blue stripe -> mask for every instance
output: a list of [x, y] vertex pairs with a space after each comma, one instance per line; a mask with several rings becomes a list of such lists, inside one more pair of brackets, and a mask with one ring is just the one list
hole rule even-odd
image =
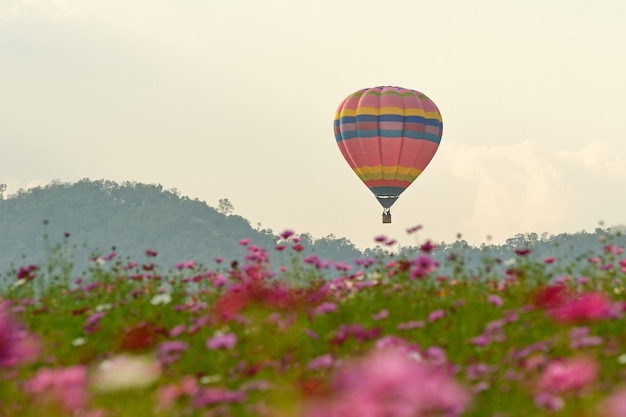
[[334, 125], [337, 126], [344, 123], [373, 122], [377, 122], [384, 121], [422, 124], [432, 126], [438, 126], [443, 123], [437, 119], [428, 119], [421, 116], [412, 116], [390, 115], [383, 115], [379, 116], [371, 115], [359, 115], [357, 116], [345, 116], [334, 120]]
[[335, 135], [336, 141], [347, 140], [355, 138], [367, 138], [380, 136], [386, 138], [399, 138], [404, 137], [409, 139], [422, 140], [426, 140], [434, 143], [439, 144], [441, 139], [440, 135], [431, 133], [410, 131], [394, 130], [355, 130], [357, 131], [339, 132]]
[[381, 205], [385, 208], [390, 208], [397, 200], [400, 195], [405, 189], [401, 187], [385, 186], [379, 186], [375, 187], [370, 187], [370, 189], [377, 199]]

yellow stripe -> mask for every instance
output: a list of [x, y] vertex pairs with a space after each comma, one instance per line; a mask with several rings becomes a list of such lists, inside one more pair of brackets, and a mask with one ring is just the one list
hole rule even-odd
[[410, 182], [416, 179], [420, 175], [422, 171], [414, 167], [386, 166], [379, 165], [377, 166], [365, 166], [354, 168], [356, 175], [364, 181], [368, 180], [391, 179], [401, 180]]
[[369, 107], [361, 106], [356, 109], [356, 114], [354, 115], [365, 115], [363, 114], [370, 115], [374, 115], [378, 116], [381, 109], [376, 107]]
[[369, 115], [392, 114], [404, 116], [420, 116], [429, 119], [435, 119], [441, 122], [442, 120], [441, 115], [436, 111], [424, 112], [424, 110], [419, 108], [413, 108], [403, 109], [396, 107], [384, 107], [380, 108], [368, 107], [360, 107], [357, 109], [342, 108], [340, 112], [335, 112], [335, 121], [343, 117], [353, 117], [357, 115], [362, 115], [364, 114]]
[[356, 110], [354, 109], [342, 108], [340, 113], [339, 116], [340, 117], [352, 117], [356, 116]]

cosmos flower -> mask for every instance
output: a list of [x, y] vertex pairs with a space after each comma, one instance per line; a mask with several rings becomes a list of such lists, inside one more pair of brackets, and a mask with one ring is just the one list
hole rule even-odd
[[208, 349], [214, 350], [221, 349], [230, 349], [234, 347], [237, 341], [237, 336], [233, 333], [225, 333], [223, 334], [218, 334], [211, 338], [206, 341], [206, 345]]
[[611, 302], [604, 293], [596, 292], [592, 292], [579, 295], [563, 302], [550, 310], [549, 314], [557, 321], [563, 323], [573, 323], [602, 320], [611, 318], [614, 313], [614, 308]]
[[538, 389], [556, 394], [579, 391], [594, 382], [598, 376], [599, 368], [597, 363], [593, 358], [583, 356], [564, 359], [557, 359], [548, 363], [540, 377], [538, 383]]
[[332, 382], [331, 397], [322, 401], [312, 401], [306, 406], [304, 416], [309, 417], [400, 417], [436, 415], [459, 416], [469, 404], [470, 396], [449, 374], [433, 367], [428, 363], [414, 360], [398, 349], [380, 349], [372, 352], [361, 360], [350, 363], [339, 370]]
[[85, 367], [80, 365], [63, 368], [59, 368], [55, 369], [45, 368], [40, 369], [31, 379], [26, 382], [25, 387], [26, 392], [32, 394], [36, 402], [42, 403], [44, 406], [56, 408], [65, 413], [71, 414], [86, 407], [89, 401], [89, 395], [87, 387], [87, 371]]
[[161, 369], [159, 363], [153, 358], [149, 356], [142, 356], [120, 355], [101, 362], [95, 371], [91, 379], [91, 385], [98, 391], [108, 392], [125, 390], [146, 388], [155, 382], [159, 377], [161, 373]]
[[40, 346], [37, 339], [18, 324], [9, 313], [6, 304], [0, 303], [0, 369], [5, 368], [11, 368], [26, 363], [30, 362], [36, 358], [40, 351]]

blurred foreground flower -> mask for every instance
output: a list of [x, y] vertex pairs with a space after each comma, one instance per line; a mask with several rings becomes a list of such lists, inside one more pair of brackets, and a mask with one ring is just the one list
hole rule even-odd
[[161, 368], [157, 361], [148, 356], [139, 356], [121, 355], [101, 362], [97, 368], [91, 379], [91, 383], [94, 389], [106, 392], [145, 388], [149, 386], [158, 379], [161, 373]]
[[562, 360], [558, 359], [551, 362], [547, 365], [540, 378], [538, 386], [541, 390], [556, 394], [572, 392], [578, 392], [590, 385], [596, 380], [599, 371], [599, 367], [596, 361], [588, 357], [582, 356]]
[[32, 361], [38, 356], [40, 349], [39, 343], [35, 337], [28, 333], [13, 319], [12, 315], [8, 312], [5, 304], [0, 303], [0, 368], [9, 368]]
[[622, 387], [605, 399], [605, 400], [601, 405], [601, 411], [603, 416], [608, 417], [621, 417], [626, 416], [626, 387]]
[[32, 394], [37, 403], [41, 403], [50, 413], [50, 409], [57, 409], [63, 413], [71, 414], [79, 410], [83, 409], [88, 405], [89, 397], [87, 387], [87, 373], [85, 367], [77, 365], [66, 368], [53, 369], [45, 368], [40, 369], [26, 384], [25, 388], [28, 393]]
[[448, 416], [459, 416], [469, 404], [470, 396], [449, 374], [425, 362], [415, 361], [400, 349], [381, 349], [373, 352], [360, 361], [349, 364], [338, 372], [332, 382], [332, 397], [310, 402], [305, 408], [305, 417], [415, 417], [435, 415]]
[[596, 292], [579, 294], [578, 296], [565, 301], [551, 309], [550, 314], [556, 321], [563, 323], [576, 323], [609, 319], [614, 316], [614, 308], [612, 302], [604, 293]]

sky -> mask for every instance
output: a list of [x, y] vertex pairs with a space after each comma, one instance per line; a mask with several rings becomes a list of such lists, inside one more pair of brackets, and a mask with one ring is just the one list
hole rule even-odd
[[[223, 197], [256, 228], [347, 238], [359, 248], [372, 247], [376, 236], [383, 235], [410, 246], [428, 239], [450, 243], [460, 238], [471, 244], [502, 243], [521, 232], [554, 235], [626, 224], [624, 184], [626, 180], [626, 59], [623, 43], [626, 38], [626, 3], [621, 0], [472, 0], [398, 0], [391, 2], [367, 0], [106, 0], [0, 0], [0, 183], [8, 184], [7, 194], [56, 181], [74, 182], [84, 178], [159, 184], [215, 207]], [[442, 143], [429, 166], [392, 207], [393, 224], [381, 224], [381, 206], [348, 166], [337, 148], [332, 126], [335, 109], [346, 96], [362, 88], [384, 85], [400, 86], [424, 92], [439, 106], [444, 123]], [[406, 234], [406, 228], [423, 225], [418, 234]]]

